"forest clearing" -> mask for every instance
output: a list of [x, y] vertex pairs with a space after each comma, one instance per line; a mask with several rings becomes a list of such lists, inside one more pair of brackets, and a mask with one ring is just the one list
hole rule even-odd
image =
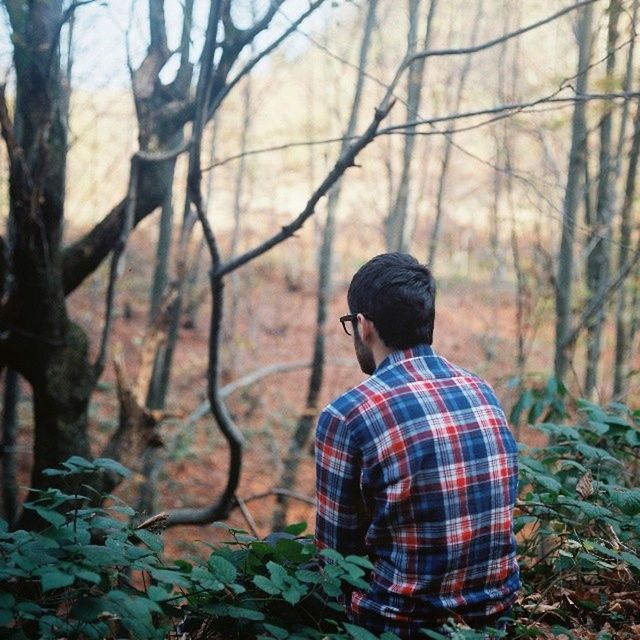
[[[366, 629], [314, 610], [311, 603], [349, 588], [367, 589], [369, 558], [329, 554], [332, 570], [320, 569], [312, 541], [315, 513], [314, 429], [321, 408], [365, 378], [338, 318], [349, 312], [346, 288], [361, 264], [383, 252], [412, 253], [438, 280], [434, 348], [439, 355], [480, 375], [494, 387], [519, 446], [520, 480], [514, 518], [523, 586], [514, 607], [515, 621], [495, 638], [640, 639], [640, 217], [636, 187], [640, 140], [640, 81], [637, 45], [639, 0], [275, 0], [3, 1], [0, 37], [1, 235], [0, 364], [2, 375], [0, 638], [372, 638]], [[485, 634], [462, 626], [424, 637], [478, 640]]]

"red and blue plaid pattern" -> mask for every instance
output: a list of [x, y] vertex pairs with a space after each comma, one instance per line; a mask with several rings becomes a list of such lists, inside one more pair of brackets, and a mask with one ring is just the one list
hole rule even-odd
[[375, 566], [368, 592], [353, 591], [349, 608], [350, 618], [368, 628], [395, 632], [402, 637], [411, 637], [420, 626], [433, 626], [435, 621], [452, 616], [481, 622], [509, 609], [520, 585], [512, 523], [517, 486], [517, 447], [502, 410], [490, 386], [480, 378], [436, 355], [430, 347], [424, 345], [393, 353], [379, 365], [373, 376], [337, 399], [320, 414], [316, 439], [317, 501], [316, 540], [320, 548], [333, 548], [344, 554], [368, 555]]

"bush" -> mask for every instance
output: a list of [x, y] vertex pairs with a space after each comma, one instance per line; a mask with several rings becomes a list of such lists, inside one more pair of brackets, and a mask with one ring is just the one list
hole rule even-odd
[[[321, 552], [327, 561], [321, 569], [317, 552], [302, 523], [262, 541], [228, 528], [230, 542], [213, 548], [206, 562], [195, 564], [180, 560], [168, 565], [162, 558], [162, 536], [131, 524], [134, 510], [108, 495], [99, 507], [91, 507], [79, 488], [68, 494], [57, 488], [39, 492], [30, 505], [49, 526], [40, 532], [10, 531], [0, 520], [0, 638], [128, 638], [143, 639], [182, 637], [195, 638], [373, 640], [373, 634], [345, 621], [344, 610], [334, 601], [345, 587], [366, 588], [366, 575], [371, 566], [367, 558], [341, 555], [329, 549]], [[640, 614], [640, 492], [638, 488], [640, 441], [640, 414], [617, 404], [605, 409], [582, 401], [582, 420], [575, 424], [544, 423], [536, 426], [551, 437], [548, 447], [521, 449], [521, 497], [515, 515], [524, 588], [517, 620], [508, 634], [509, 638], [562, 635], [573, 638], [569, 626], [601, 630], [596, 638], [638, 637]], [[104, 472], [125, 475], [129, 472], [113, 460], [99, 459], [92, 462], [74, 456], [59, 469], [46, 472], [71, 486], [82, 487], [83, 476]], [[431, 631], [424, 636], [438, 639], [479, 640], [484, 634], [451, 625], [448, 636]], [[392, 634], [383, 634], [383, 640], [395, 638]]]
[[[522, 448], [520, 459], [521, 481], [521, 500], [517, 507], [516, 528], [520, 533], [519, 557], [525, 586], [523, 604], [525, 617], [546, 619], [555, 623], [558, 633], [575, 624], [601, 630], [605, 624], [612, 631], [598, 637], [604, 638], [640, 619], [640, 608], [637, 597], [640, 590], [640, 491], [638, 487], [640, 444], [640, 411], [633, 412], [623, 405], [615, 404], [605, 409], [584, 400], [577, 403], [583, 418], [575, 424], [542, 423], [534, 427], [548, 435], [550, 444], [541, 448]], [[637, 637], [638, 629], [627, 637]]]

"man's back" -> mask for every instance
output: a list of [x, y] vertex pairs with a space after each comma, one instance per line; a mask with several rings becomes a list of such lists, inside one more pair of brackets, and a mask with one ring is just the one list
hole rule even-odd
[[421, 625], [431, 626], [453, 614], [487, 621], [509, 608], [520, 585], [511, 523], [517, 483], [516, 446], [496, 397], [485, 381], [435, 355], [429, 346], [421, 345], [402, 351], [395, 351], [380, 364], [371, 378], [336, 399], [320, 416], [317, 435], [318, 511], [316, 533], [319, 546], [333, 548], [344, 553], [368, 553], [374, 564], [371, 589], [367, 593], [353, 592], [350, 617], [373, 630], [410, 631]]

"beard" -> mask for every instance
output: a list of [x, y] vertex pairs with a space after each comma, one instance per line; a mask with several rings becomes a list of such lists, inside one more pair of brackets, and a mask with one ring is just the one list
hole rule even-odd
[[372, 351], [362, 340], [357, 331], [354, 334], [354, 343], [357, 360], [362, 371], [368, 375], [372, 375], [376, 368], [376, 362]]

